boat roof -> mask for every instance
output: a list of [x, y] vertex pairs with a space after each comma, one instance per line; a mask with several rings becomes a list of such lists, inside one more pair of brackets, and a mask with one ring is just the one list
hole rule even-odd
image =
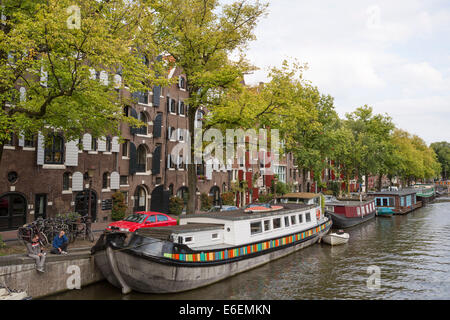
[[364, 205], [370, 203], [374, 201], [374, 199], [368, 199], [370, 200], [365, 200], [361, 201], [357, 200], [336, 201], [328, 202], [325, 203], [326, 206], [332, 205], [337, 206], [357, 206]]
[[138, 229], [135, 233], [142, 236], [146, 236], [163, 240], [169, 239], [170, 235], [175, 234], [191, 233], [200, 231], [219, 230], [224, 229], [224, 224], [217, 224], [195, 223], [189, 223], [185, 225], [181, 225], [160, 227], [144, 228]]
[[307, 199], [312, 199], [320, 196], [320, 194], [312, 193], [298, 192], [296, 193], [289, 193], [279, 197], [279, 198], [284, 199], [288, 198]]
[[182, 217], [181, 220], [185, 219], [194, 218], [208, 218], [220, 220], [236, 221], [241, 220], [247, 220], [267, 217], [287, 214], [300, 211], [301, 210], [306, 210], [315, 207], [314, 205], [298, 204], [280, 204], [284, 209], [264, 212], [251, 213], [247, 213], [242, 209], [230, 211], [226, 211], [214, 213], [205, 213], [189, 215]]
[[372, 192], [368, 194], [371, 195], [397, 195], [399, 196], [413, 194], [418, 192], [416, 190], [408, 189], [401, 189], [403, 190], [395, 191], [390, 191]]

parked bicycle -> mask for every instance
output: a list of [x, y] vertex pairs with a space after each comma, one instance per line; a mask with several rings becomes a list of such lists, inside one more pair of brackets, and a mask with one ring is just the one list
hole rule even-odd
[[46, 235], [42, 230], [44, 225], [42, 221], [37, 220], [18, 229], [18, 231], [17, 238], [25, 242], [31, 242], [34, 236], [37, 235], [39, 236], [39, 240], [42, 246], [47, 246], [49, 243], [48, 239]]

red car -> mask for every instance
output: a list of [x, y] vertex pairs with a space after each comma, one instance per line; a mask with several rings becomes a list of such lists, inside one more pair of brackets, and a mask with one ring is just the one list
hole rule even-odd
[[107, 231], [120, 231], [133, 232], [140, 228], [159, 227], [169, 226], [173, 226], [177, 225], [177, 220], [172, 218], [166, 214], [155, 212], [136, 212], [123, 220], [111, 223], [106, 228]]

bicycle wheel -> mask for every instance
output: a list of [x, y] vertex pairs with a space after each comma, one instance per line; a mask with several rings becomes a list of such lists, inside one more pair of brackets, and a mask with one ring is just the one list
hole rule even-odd
[[49, 243], [47, 236], [46, 237], [45, 233], [41, 232], [38, 233], [39, 237], [39, 238], [43, 246], [47, 246]]

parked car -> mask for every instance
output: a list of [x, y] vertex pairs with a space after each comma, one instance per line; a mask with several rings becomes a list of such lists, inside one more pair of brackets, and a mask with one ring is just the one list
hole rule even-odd
[[239, 208], [235, 206], [225, 205], [221, 206], [223, 207], [218, 206], [214, 206], [207, 212], [217, 212], [230, 211], [239, 210]]
[[177, 220], [172, 218], [166, 214], [154, 212], [137, 212], [131, 215], [130, 215], [123, 220], [117, 221], [109, 224], [106, 228], [107, 231], [118, 231], [133, 232], [141, 228], [157, 227], [172, 226], [177, 225]]

